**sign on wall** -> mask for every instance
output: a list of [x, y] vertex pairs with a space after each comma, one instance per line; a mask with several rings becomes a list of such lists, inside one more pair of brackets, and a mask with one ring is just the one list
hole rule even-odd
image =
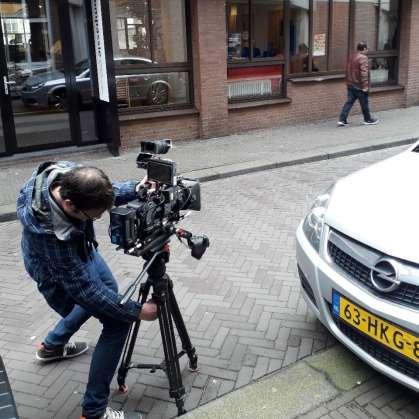
[[101, 0], [92, 0], [92, 7], [95, 53], [97, 72], [98, 85], [99, 95], [99, 99], [103, 101], [109, 102], [109, 95], [108, 78], [106, 62], [104, 37], [103, 30], [102, 10], [101, 5]]
[[326, 55], [326, 34], [322, 33], [324, 34], [316, 34], [314, 35], [313, 44], [313, 56], [322, 56]]

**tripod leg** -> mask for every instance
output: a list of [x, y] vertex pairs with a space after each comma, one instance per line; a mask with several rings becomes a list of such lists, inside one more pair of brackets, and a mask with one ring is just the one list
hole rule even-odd
[[170, 389], [169, 391], [170, 397], [175, 398], [179, 416], [187, 412], [184, 407], [185, 389], [182, 383], [182, 379], [181, 375], [174, 331], [171, 314], [170, 299], [167, 289], [159, 294], [159, 316], [158, 314], [162, 341], [165, 357], [165, 370], [168, 377]]
[[182, 348], [188, 356], [189, 360], [189, 370], [193, 372], [198, 372], [198, 358], [196, 354], [196, 349], [193, 347], [189, 336], [182, 316], [176, 299], [173, 290], [173, 284], [171, 280], [169, 282], [169, 296], [172, 315], [174, 321], [180, 337], [182, 344]]
[[[125, 383], [126, 378], [131, 362], [133, 352], [137, 338], [140, 325], [141, 321], [139, 320], [131, 327], [127, 337], [120, 366], [118, 370], [117, 380], [119, 387], [119, 392], [126, 393], [128, 389]], [[141, 304], [145, 304], [150, 289], [150, 285], [147, 281], [146, 283], [141, 285], [139, 296], [139, 300], [141, 296]]]

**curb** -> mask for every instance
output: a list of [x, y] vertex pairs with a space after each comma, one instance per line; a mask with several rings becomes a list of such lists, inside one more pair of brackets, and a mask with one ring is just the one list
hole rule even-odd
[[[278, 162], [274, 162], [266, 164], [234, 170], [226, 170], [226, 171], [208, 175], [198, 176], [198, 180], [203, 183], [237, 176], [247, 174], [281, 168], [328, 160], [343, 157], [369, 152], [379, 150], [412, 144], [419, 140], [415, 137], [381, 144], [370, 145], [348, 149], [331, 153], [325, 153], [301, 158]], [[0, 205], [0, 223], [9, 221], [13, 221], [17, 219], [16, 211], [2, 210]], [[7, 205], [3, 207], [11, 207]]]

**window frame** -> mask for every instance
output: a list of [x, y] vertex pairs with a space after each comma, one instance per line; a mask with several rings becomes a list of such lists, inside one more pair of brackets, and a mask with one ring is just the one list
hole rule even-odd
[[[238, 98], [227, 99], [229, 103], [233, 103], [253, 101], [269, 100], [273, 100], [287, 97], [287, 85], [286, 81], [288, 77], [288, 72], [286, 63], [288, 59], [288, 53], [287, 46], [289, 43], [289, 35], [288, 31], [289, 15], [288, 0], [281, 0], [283, 4], [283, 10], [284, 14], [283, 19], [283, 57], [282, 59], [273, 57], [265, 58], [261, 57], [253, 58], [253, 42], [250, 43], [250, 51], [249, 58], [240, 62], [236, 62], [230, 61], [227, 54], [227, 69], [254, 67], [270, 67], [282, 65], [281, 94], [277, 95], [263, 96], [245, 96]], [[251, 41], [254, 29], [254, 17], [253, 12], [254, 0], [247, 0], [248, 4], [249, 28], [249, 40]], [[226, 46], [228, 46], [229, 36], [228, 16], [227, 13], [228, 2], [226, 2]]]
[[[396, 49], [386, 50], [377, 50], [379, 42], [380, 18], [381, 0], [378, 0], [377, 11], [377, 16], [375, 28], [376, 32], [374, 49], [368, 49], [368, 58], [370, 63], [373, 58], [394, 58], [395, 60], [394, 66], [395, 74], [394, 80], [390, 80], [383, 82], [379, 82], [369, 85], [373, 88], [376, 87], [393, 86], [398, 84], [399, 76], [400, 39], [401, 21], [403, 0], [398, 0], [398, 4], [397, 17], [398, 21], [395, 35], [396, 39]], [[356, 11], [356, 0], [351, 0], [353, 12], [352, 18], [354, 19], [349, 23], [353, 28], [355, 27]], [[354, 39], [351, 39], [351, 44], [354, 48], [356, 47], [355, 43], [358, 42]], [[355, 36], [354, 29], [352, 32], [354, 38]]]
[[[118, 115], [145, 114], [155, 112], [160, 112], [194, 108], [194, 85], [193, 70], [192, 47], [191, 12], [191, 4], [190, 0], [183, 0], [185, 8], [185, 24], [186, 48], [187, 61], [183, 62], [177, 62], [161, 64], [154, 62], [155, 55], [153, 41], [152, 9], [151, 0], [147, 0], [148, 18], [148, 26], [150, 29], [150, 40], [149, 40], [151, 64], [135, 65], [136, 74], [176, 73], [186, 73], [188, 76], [188, 97], [189, 103], [183, 104], [176, 104], [139, 106], [126, 108], [118, 108]], [[122, 18], [117, 15], [115, 17], [115, 23]], [[115, 78], [117, 75], [117, 69], [115, 66]]]
[[[399, 0], [398, 5], [398, 21], [396, 33], [396, 49], [388, 50], [383, 50], [369, 49], [367, 56], [369, 60], [376, 58], [395, 58], [395, 75], [394, 80], [371, 84], [371, 87], [378, 87], [396, 85], [398, 84], [399, 74], [400, 38], [402, 6], [404, 0]], [[331, 75], [346, 74], [346, 69], [338, 70], [316, 71], [312, 72], [313, 48], [313, 0], [309, 0], [309, 71], [302, 73], [288, 73], [292, 79], [309, 78], [315, 76], [319, 77]], [[349, 0], [349, 16], [348, 39], [348, 57], [355, 49], [357, 40], [355, 39], [356, 35], [355, 31], [356, 15], [356, 0]], [[334, 1], [329, 0], [328, 33], [326, 42], [327, 58], [327, 67], [330, 68], [332, 37], [332, 33]], [[376, 32], [374, 49], [378, 46], [380, 21], [380, 10], [381, 0], [378, 0], [377, 11], [377, 17], [375, 25]], [[286, 4], [290, 9], [290, 1], [286, 0]], [[286, 24], [289, 32], [289, 20]], [[288, 69], [290, 65], [289, 58], [287, 64]], [[289, 51], [289, 43], [287, 49]]]
[[[334, 0], [328, 0], [328, 18], [326, 44], [326, 52], [327, 56], [326, 61], [328, 70], [318, 71], [312, 71], [313, 61], [313, 50], [314, 38], [313, 33], [314, 23], [313, 25], [314, 17], [314, 0], [309, 0], [309, 33], [308, 72], [294, 73], [289, 72], [291, 78], [296, 79], [318, 76], [323, 76], [344, 74], [346, 69], [338, 70], [329, 70], [331, 63], [331, 55], [332, 41], [331, 43], [333, 28], [333, 10]], [[348, 35], [347, 45], [349, 54], [351, 42], [351, 33], [352, 23], [351, 19], [352, 15], [351, 11], [353, 0], [349, 0], [349, 12]], [[290, 9], [290, 1], [288, 0], [287, 3]], [[288, 31], [291, 29], [288, 21]], [[288, 61], [288, 66], [291, 64]]]

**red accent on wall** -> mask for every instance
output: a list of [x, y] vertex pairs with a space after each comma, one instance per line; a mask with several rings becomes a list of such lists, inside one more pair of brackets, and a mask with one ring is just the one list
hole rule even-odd
[[228, 80], [242, 79], [255, 78], [269, 78], [278, 77], [282, 75], [282, 71], [283, 65], [276, 66], [256, 67], [228, 68], [227, 72]]

